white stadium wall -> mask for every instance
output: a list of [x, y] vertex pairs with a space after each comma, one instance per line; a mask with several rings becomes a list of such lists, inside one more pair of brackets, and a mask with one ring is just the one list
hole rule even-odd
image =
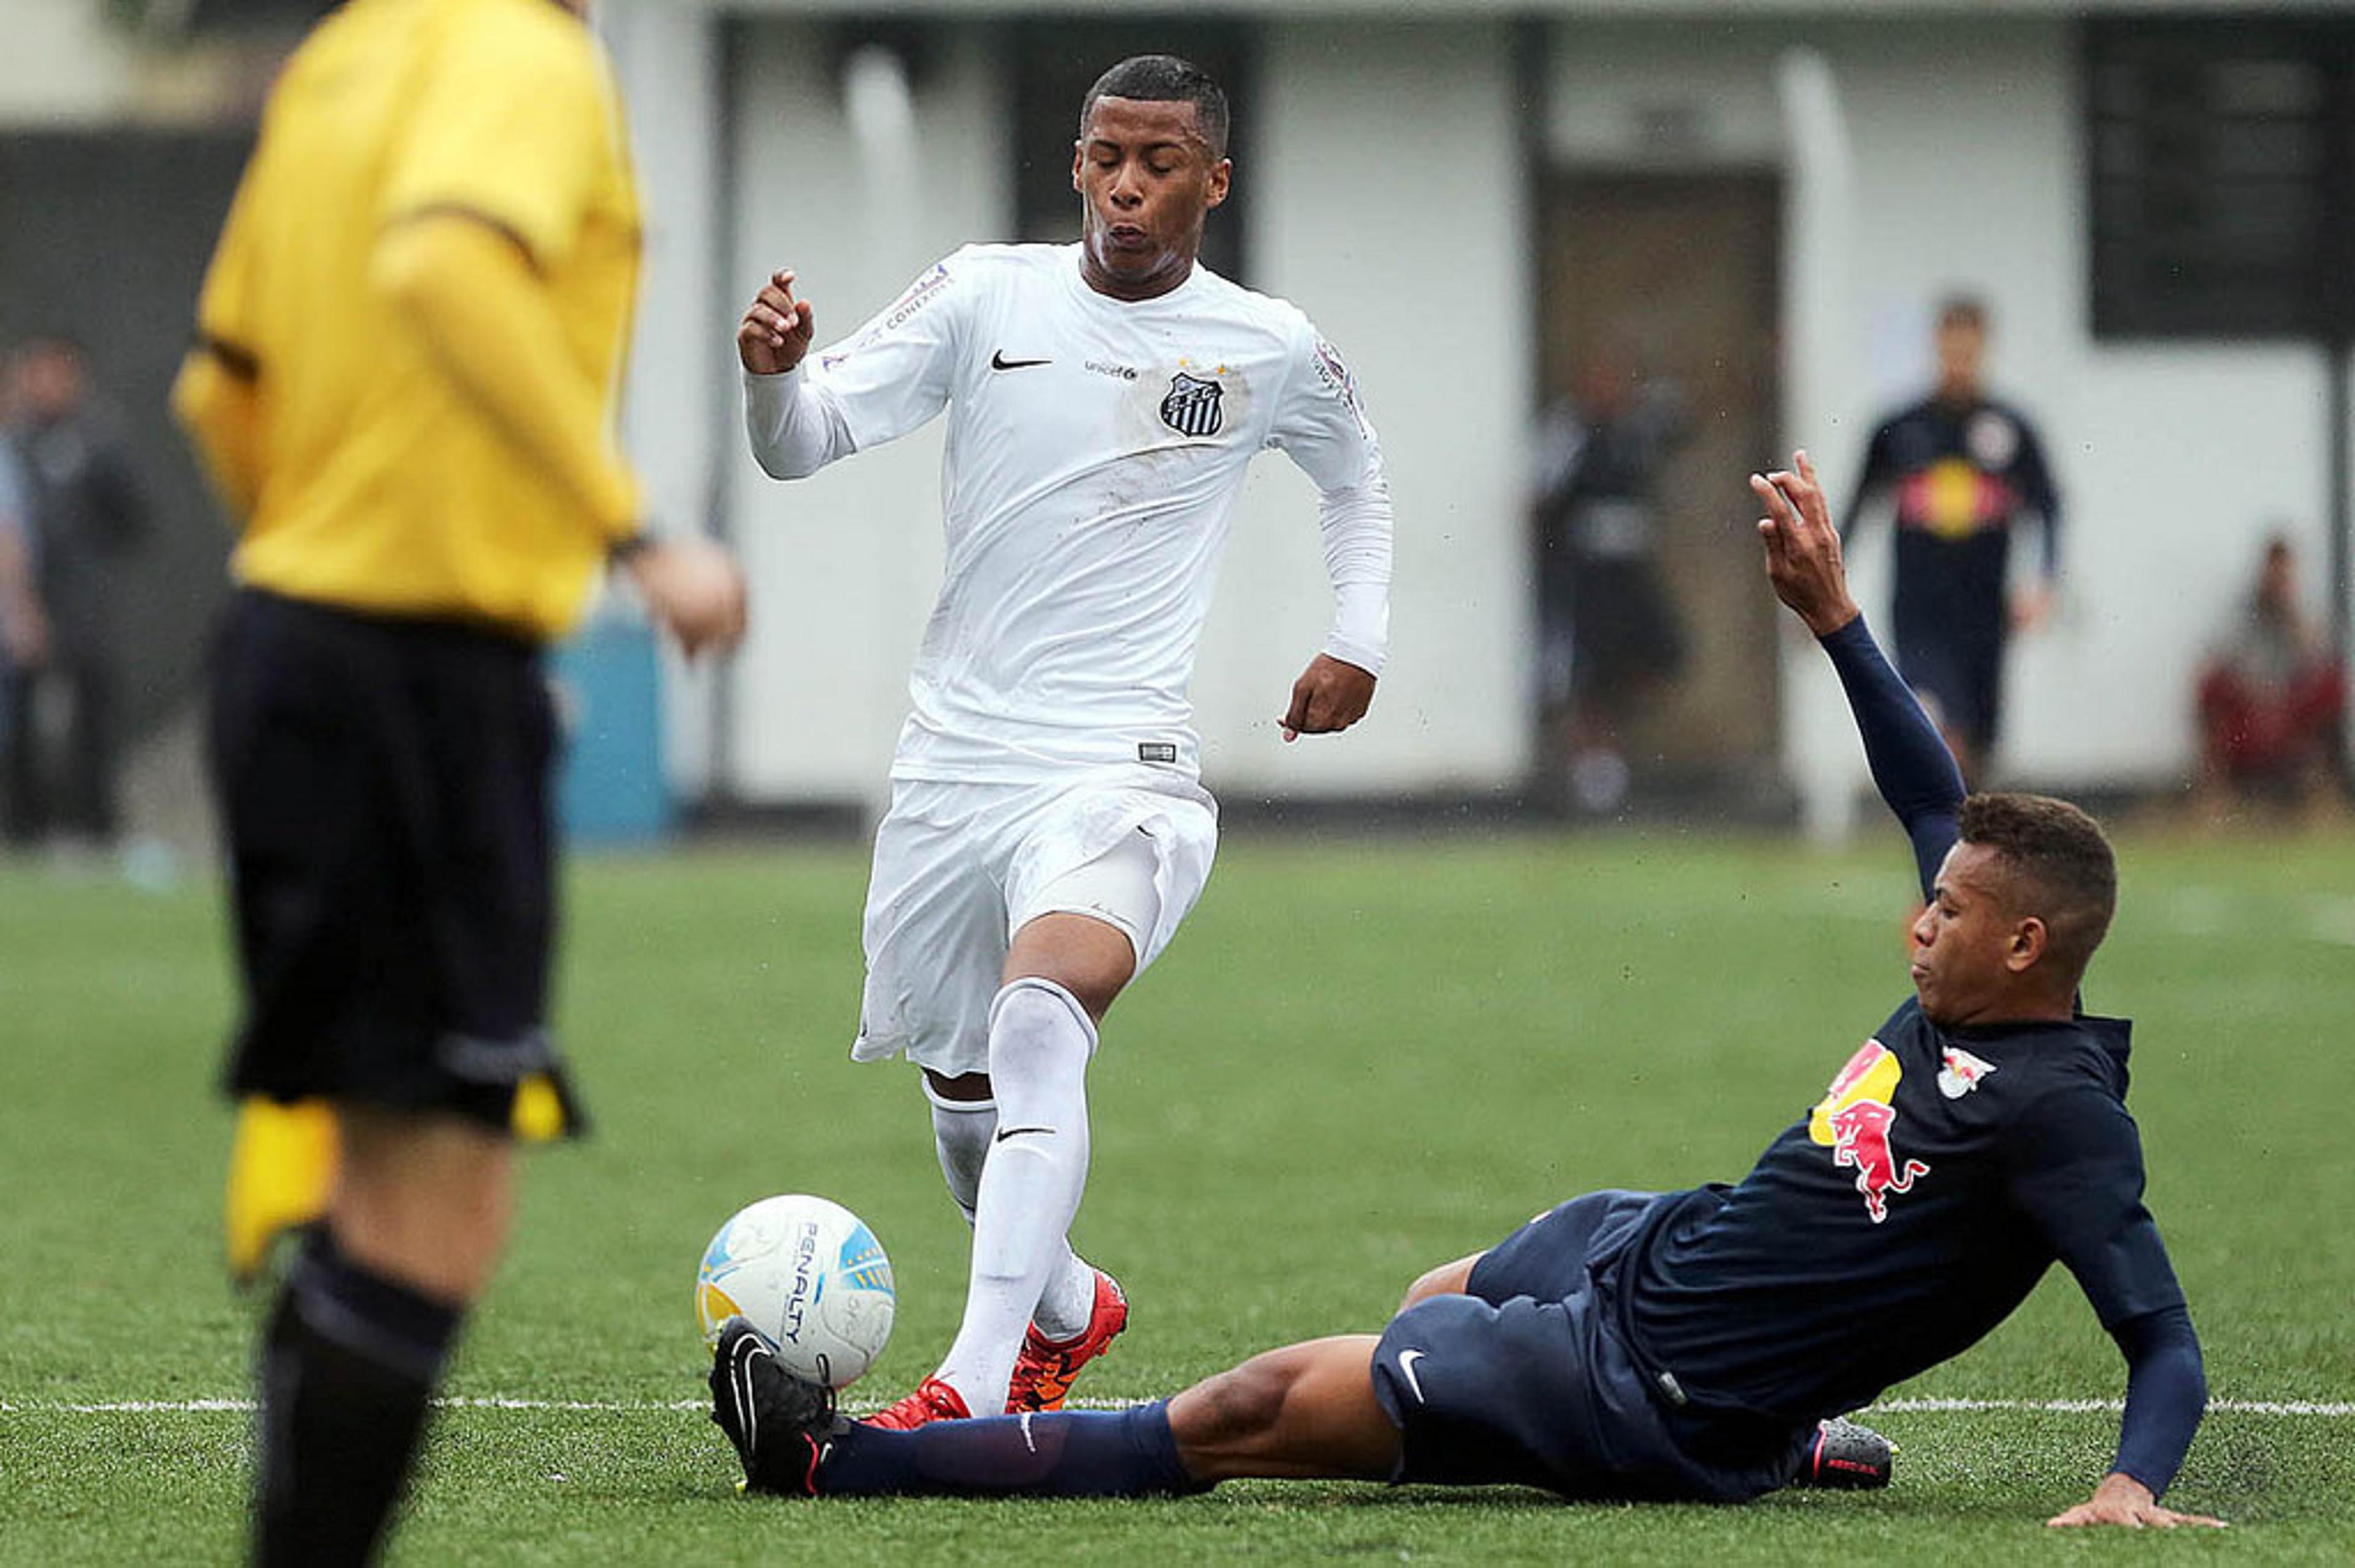
[[[1530, 742], [1524, 670], [1530, 612], [1518, 490], [1527, 404], [1527, 261], [1508, 32], [1504, 27], [1318, 23], [1272, 27], [1263, 59], [1256, 148], [1251, 244], [1255, 286], [1294, 300], [1343, 353], [1382, 439], [1398, 517], [1391, 661], [1369, 720], [1346, 735], [1283, 745], [1272, 723], [1331, 622], [1312, 486], [1278, 453], [1258, 462], [1239, 516], [1194, 685], [1211, 786], [1288, 795], [1491, 790], [1519, 784]], [[1444, 115], [1401, 110], [1444, 103]]]
[[[1788, 379], [1815, 407], [1786, 406], [1787, 444], [1808, 443], [1844, 504], [1876, 415], [1926, 385], [1931, 303], [1958, 286], [1982, 293], [1996, 316], [1990, 379], [2040, 420], [2064, 496], [2064, 603], [2056, 624], [2017, 644], [2008, 691], [2006, 764], [2018, 776], [2071, 787], [2165, 785], [2189, 773], [2189, 689], [2196, 660], [2249, 579], [2262, 535], [2283, 521], [2303, 540], [2318, 582], [2327, 517], [2322, 368], [2310, 351], [2265, 345], [2121, 345], [2095, 342], [2090, 330], [2077, 54], [2073, 28], [2063, 19], [1913, 19], [1902, 23], [1711, 21], [1683, 26], [1637, 21], [1564, 24], [1556, 36], [1550, 141], [1561, 162], [1646, 166], [1661, 157], [1641, 131], [1668, 122], [1686, 128], [1674, 160], [1788, 165], [1776, 95], [1777, 61], [1794, 46], [1815, 50], [1830, 69], [1853, 151], [1843, 256], [1785, 255], [1838, 270], [1848, 317], [1795, 347]], [[1858, 561], [1867, 611], [1886, 621], [1886, 528], [1871, 535]], [[1791, 702], [1794, 733], [1814, 737], [1804, 684]]]
[[[1300, 303], [1344, 353], [1384, 434], [1401, 518], [1391, 664], [1370, 721], [1347, 738], [1282, 745], [1273, 723], [1331, 619], [1312, 486], [1278, 453], [1261, 458], [1240, 508], [1193, 688], [1209, 783], [1230, 793], [1361, 795], [1510, 788], [1522, 775], [1528, 745], [1521, 661], [1528, 614], [1515, 491], [1523, 415], [1524, 251], [1505, 27], [1310, 25], [1270, 29], [1248, 183], [1253, 284]], [[911, 660], [938, 582], [940, 424], [789, 485], [768, 481], [745, 454], [732, 384], [715, 420], [672, 381], [648, 382], [655, 357], [633, 386], [631, 435], [684, 495], [696, 466], [682, 447], [717, 436], [728, 529], [745, 552], [756, 595], [753, 629], [729, 683], [723, 783], [754, 803], [881, 799]], [[887, 304], [921, 268], [964, 240], [1007, 239], [1011, 226], [1003, 69], [982, 29], [952, 29], [916, 82], [908, 126], [870, 110], [865, 136], [855, 132], [818, 28], [768, 17], [747, 27], [736, 61], [733, 176], [725, 192], [740, 234], [730, 274], [748, 293], [773, 266], [792, 265], [828, 340]], [[690, 787], [700, 776], [699, 728], [675, 727], [673, 775]], [[1409, 97], [1455, 106], [1443, 121], [1422, 124], [1395, 112]], [[658, 232], [664, 194], [648, 179]], [[675, 273], [649, 290], [696, 286]], [[694, 173], [674, 144], [673, 172]]]
[[[1997, 313], [1994, 382], [2040, 418], [2068, 502], [2063, 614], [2014, 658], [2006, 758], [2017, 776], [2069, 787], [2162, 785], [2189, 769], [2188, 686], [2194, 662], [2243, 583], [2264, 530], [2282, 520], [2324, 560], [2322, 370], [2309, 352], [2272, 346], [2106, 345], [2090, 335], [2075, 30], [2062, 17], [1869, 19], [1560, 18], [1549, 27], [1550, 155], [1563, 165], [1782, 168], [1786, 176], [1786, 442], [1807, 441], [1844, 499], [1872, 418], [1926, 376], [1929, 302], [1956, 285], [1982, 292]], [[1533, 311], [1510, 24], [1496, 19], [1401, 22], [1288, 14], [1264, 21], [1248, 187], [1252, 283], [1302, 304], [1348, 357], [1386, 441], [1401, 516], [1392, 663], [1369, 724], [1345, 741], [1282, 747], [1270, 724], [1327, 616], [1311, 489], [1279, 456], [1263, 460], [1245, 496], [1194, 685], [1209, 782], [1231, 794], [1337, 795], [1511, 788], [1527, 768], [1529, 603], [1518, 503]], [[642, 336], [627, 430], [666, 506], [693, 508], [713, 473], [759, 594], [754, 632], [728, 684], [722, 786], [752, 802], [878, 800], [939, 560], [936, 428], [792, 486], [767, 482], [745, 456], [725, 343], [739, 301], [713, 302], [719, 259], [677, 230], [732, 208], [739, 242], [724, 271], [740, 294], [776, 263], [796, 266], [830, 338], [885, 303], [924, 264], [964, 240], [1006, 238], [1012, 225], [1007, 72], [986, 26], [948, 26], [901, 123], [873, 95], [855, 133], [822, 25], [801, 17], [742, 16], [730, 127], [691, 102], [710, 38], [633, 39], [647, 23], [608, 19], [634, 96], [655, 241], [645, 315], [666, 337], [706, 321], [706, 357]], [[1847, 124], [1848, 166], [1832, 187], [1796, 168], [1790, 49], [1812, 49]], [[1847, 741], [1812, 660], [1794, 658], [1785, 714], [1793, 773]], [[693, 688], [674, 734], [675, 774], [693, 789], [711, 752]], [[1859, 559], [1868, 608], [1885, 605], [1885, 530]], [[733, 133], [732, 177], [699, 203], [676, 183], [719, 179], [720, 133]], [[635, 12], [670, 11], [664, 0], [610, 0]]]
[[[942, 422], [791, 485], [768, 480], [748, 455], [732, 379], [720, 434], [731, 534], [744, 553], [757, 599], [752, 631], [734, 667], [729, 785], [748, 801], [879, 799], [905, 701], [905, 680], [938, 580], [942, 547], [937, 497]], [[819, 340], [831, 342], [890, 303], [922, 268], [964, 241], [1006, 238], [1011, 209], [996, 64], [975, 32], [955, 33], [913, 95], [903, 121], [884, 102], [855, 131], [817, 28], [766, 21], [747, 30], [737, 65], [733, 203], [740, 242], [730, 272], [745, 299], [773, 268], [791, 267], [816, 312]]]

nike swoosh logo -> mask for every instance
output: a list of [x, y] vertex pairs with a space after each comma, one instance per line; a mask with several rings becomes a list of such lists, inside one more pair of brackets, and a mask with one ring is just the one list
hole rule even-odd
[[1027, 1134], [1051, 1135], [1056, 1129], [1047, 1126], [1019, 1126], [1008, 1128], [1001, 1128], [996, 1131], [994, 1141], [1001, 1143], [1012, 1136]]
[[749, 1334], [738, 1341], [730, 1370], [731, 1381], [740, 1424], [744, 1428], [746, 1453], [753, 1453], [758, 1449], [758, 1413], [752, 1392], [750, 1366], [754, 1357], [769, 1354], [767, 1348]]
[[990, 364], [993, 370], [1003, 371], [1047, 365], [1052, 363], [1050, 358], [1007, 359], [1002, 350], [995, 351]]
[[1424, 1353], [1418, 1349], [1409, 1349], [1399, 1353], [1398, 1363], [1401, 1373], [1419, 1403], [1427, 1403], [1413, 1369], [1414, 1362], [1424, 1358]]

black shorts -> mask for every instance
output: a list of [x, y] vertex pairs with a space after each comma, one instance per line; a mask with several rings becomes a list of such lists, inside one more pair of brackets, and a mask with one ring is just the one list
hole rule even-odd
[[555, 726], [538, 646], [522, 639], [456, 623], [362, 615], [248, 590], [234, 598], [218, 637], [213, 673], [210, 762], [226, 833], [246, 1007], [226, 1080], [232, 1094], [344, 1099], [395, 1108], [450, 1110], [505, 1129], [519, 1082], [546, 1073], [576, 1121], [543, 1020], [552, 933], [552, 848], [549, 802]]
[[1942, 629], [1925, 633], [1899, 626], [1895, 662], [1902, 677], [1921, 699], [1935, 722], [1961, 737], [1982, 755], [1991, 750], [1999, 734], [2005, 640], [2001, 634], [1966, 635]]
[[1668, 1407], [1624, 1339], [1609, 1278], [1613, 1263], [1639, 1228], [1657, 1195], [1607, 1189], [1570, 1200], [1509, 1235], [1474, 1266], [1465, 1294], [1433, 1297], [1403, 1311], [1391, 1322], [1376, 1350], [1372, 1375], [1378, 1400], [1402, 1431], [1402, 1453], [1395, 1481], [1441, 1484], [1523, 1484], [1577, 1499], [1739, 1501], [1778, 1488], [1796, 1474], [1806, 1435], [1796, 1432], [1737, 1458], [1700, 1454], [1689, 1419]]

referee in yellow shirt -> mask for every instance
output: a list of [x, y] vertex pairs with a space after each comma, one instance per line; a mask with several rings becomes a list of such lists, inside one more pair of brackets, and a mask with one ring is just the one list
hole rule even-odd
[[213, 678], [212, 762], [228, 834], [246, 1007], [227, 1081], [233, 1093], [331, 1104], [339, 1159], [325, 1214], [290, 1270], [262, 1348], [257, 1562], [357, 1563], [374, 1554], [407, 1475], [449, 1347], [505, 1242], [511, 1176], [510, 1122], [525, 1085], [570, 1109], [560, 1064], [542, 1027], [552, 921], [551, 717], [540, 648], [573, 623], [607, 561], [623, 561], [655, 614], [689, 652], [731, 645], [743, 627], [743, 583], [731, 560], [706, 540], [646, 539], [636, 485], [611, 440], [612, 403], [634, 295], [640, 219], [610, 66], [571, 0], [350, 0], [309, 36], [281, 76], [208, 274], [174, 403], [242, 526]]

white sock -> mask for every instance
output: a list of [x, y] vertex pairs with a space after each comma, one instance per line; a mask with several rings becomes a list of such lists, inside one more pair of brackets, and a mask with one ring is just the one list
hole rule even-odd
[[[938, 1093], [928, 1078], [920, 1080], [932, 1108], [936, 1150], [948, 1190], [970, 1226], [974, 1221], [980, 1181], [998, 1116], [995, 1100], [954, 1101]], [[1032, 1321], [1045, 1337], [1059, 1340], [1072, 1339], [1085, 1330], [1092, 1319], [1095, 1298], [1096, 1271], [1064, 1243], [1060, 1263], [1051, 1269]]]
[[964, 1101], [944, 1098], [927, 1079], [922, 1081], [925, 1096], [930, 1103], [938, 1158], [950, 1194], [970, 1225], [974, 1220], [982, 1174], [996, 1124], [997, 1109], [995, 1100]]
[[1087, 1328], [1092, 1317], [1096, 1290], [1096, 1270], [1073, 1252], [1066, 1242], [1060, 1264], [1051, 1270], [1032, 1319], [1041, 1334], [1053, 1341], [1074, 1339]]
[[977, 1192], [972, 1260], [964, 1320], [937, 1375], [956, 1390], [974, 1416], [1002, 1414], [1023, 1335], [1049, 1280], [1070, 1253], [1066, 1238], [1084, 1188], [1089, 1151], [1084, 1072], [1096, 1043], [1095, 1029], [1081, 1004], [1064, 987], [1040, 978], [1022, 978], [1000, 989], [991, 1008], [989, 1069], [999, 1117]]

